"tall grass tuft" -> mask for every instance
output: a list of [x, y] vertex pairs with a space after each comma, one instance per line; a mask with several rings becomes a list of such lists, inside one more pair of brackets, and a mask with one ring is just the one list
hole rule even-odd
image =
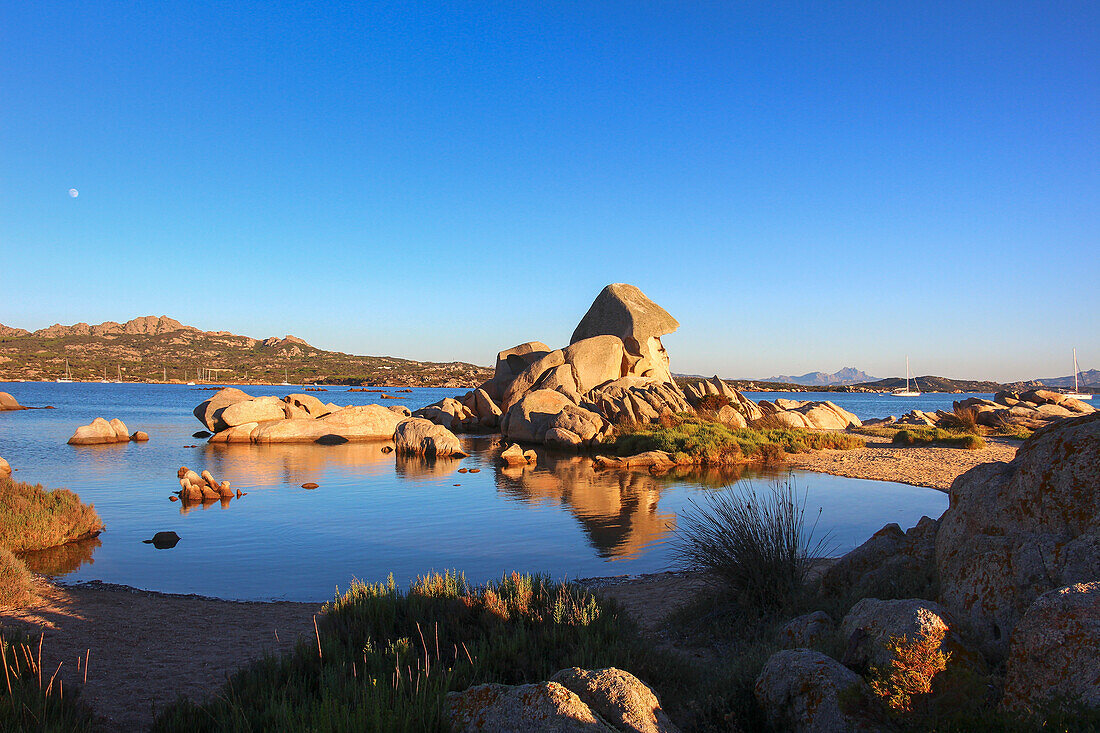
[[66, 689], [59, 677], [60, 665], [55, 669], [44, 668], [42, 664], [42, 638], [32, 639], [20, 633], [0, 628], [0, 666], [4, 667], [0, 680], [0, 731], [88, 731], [96, 729], [94, 717], [90, 709], [80, 701], [78, 689]]
[[963, 407], [956, 405], [953, 409], [953, 413], [943, 419], [944, 427], [952, 428], [969, 433], [976, 434], [980, 434], [982, 429], [977, 422], [978, 411], [972, 407]]
[[77, 495], [65, 489], [46, 490], [43, 486], [17, 482], [5, 477], [0, 479], [0, 544], [15, 552], [48, 548], [91, 536], [103, 530], [103, 525], [93, 506], [83, 504]]
[[799, 500], [791, 478], [774, 482], [765, 493], [741, 486], [706, 495], [700, 502], [692, 501], [690, 509], [680, 516], [677, 534], [673, 542], [673, 556], [676, 564], [685, 569], [704, 571], [731, 592], [741, 607], [764, 616], [794, 609], [804, 597], [808, 573], [814, 560], [827, 554], [829, 547], [829, 534], [815, 539], [816, 522], [808, 528], [805, 521], [805, 495]]

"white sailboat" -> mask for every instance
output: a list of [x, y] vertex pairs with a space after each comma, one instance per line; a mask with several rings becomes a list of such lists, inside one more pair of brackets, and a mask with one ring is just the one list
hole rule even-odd
[[288, 370], [284, 369], [284, 382], [280, 385], [283, 386], [293, 386], [288, 380]]
[[68, 360], [66, 358], [65, 363], [65, 377], [56, 379], [56, 383], [69, 383], [73, 382], [70, 371]]
[[1075, 347], [1073, 350], [1074, 386], [1073, 392], [1065, 393], [1066, 398], [1067, 397], [1080, 400], [1091, 400], [1094, 396], [1089, 393], [1081, 393], [1079, 388], [1078, 377], [1080, 372], [1077, 360]]
[[906, 355], [906, 385], [904, 390], [895, 390], [890, 393], [894, 396], [905, 397], [913, 397], [920, 396], [919, 388], [914, 379], [914, 388], [912, 391], [909, 386], [910, 378], [909, 358]]
[[101, 381], [101, 383], [109, 383], [109, 381], [107, 378], [107, 372], [106, 367], [104, 367], [103, 372], [103, 377]]

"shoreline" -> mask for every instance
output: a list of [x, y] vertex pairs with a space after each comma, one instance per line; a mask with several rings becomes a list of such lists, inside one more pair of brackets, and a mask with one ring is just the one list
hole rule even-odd
[[887, 438], [861, 435], [866, 443], [866, 448], [853, 450], [822, 450], [788, 455], [782, 463], [791, 468], [857, 479], [885, 481], [935, 489], [947, 493], [955, 478], [978, 465], [993, 462], [1008, 462], [1014, 457], [1021, 442], [1000, 438], [986, 437], [987, 447], [977, 450], [938, 446], [895, 446]]

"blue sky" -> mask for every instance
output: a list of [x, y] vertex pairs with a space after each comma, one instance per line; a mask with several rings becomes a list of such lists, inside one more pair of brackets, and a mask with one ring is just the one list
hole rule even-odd
[[610, 282], [633, 282], [680, 320], [682, 329], [665, 339], [675, 371], [755, 377], [853, 365], [880, 376], [901, 374], [907, 352], [917, 373], [1001, 379], [1067, 374], [1073, 345], [1084, 368], [1100, 367], [1100, 9], [1097, 3], [632, 3], [378, 3], [335, 9], [320, 3], [8, 3], [0, 17], [0, 322], [27, 328], [165, 314], [195, 326], [259, 336], [292, 333], [323, 347], [357, 353], [490, 363], [497, 350], [532, 338], [562, 346], [600, 288]]

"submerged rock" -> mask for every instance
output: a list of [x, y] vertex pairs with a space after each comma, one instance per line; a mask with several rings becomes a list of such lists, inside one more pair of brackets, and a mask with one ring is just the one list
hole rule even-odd
[[142, 541], [146, 544], [151, 544], [157, 549], [169, 549], [174, 548], [181, 538], [173, 531], [162, 531], [156, 533], [151, 539]]

